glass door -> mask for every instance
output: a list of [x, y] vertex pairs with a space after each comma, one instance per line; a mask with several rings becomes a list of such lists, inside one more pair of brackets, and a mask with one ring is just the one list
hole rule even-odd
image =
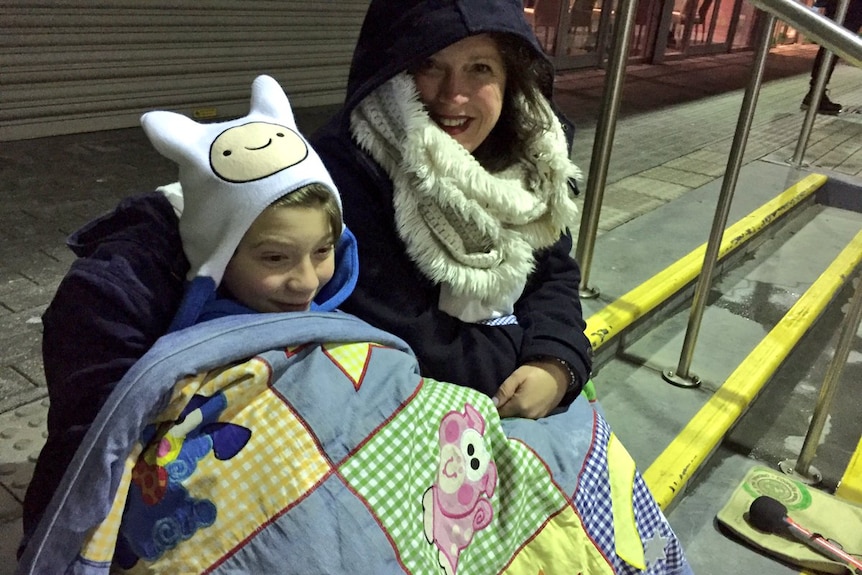
[[[751, 4], [742, 0], [638, 0], [629, 53], [629, 61], [659, 63], [667, 57], [674, 59], [683, 57], [725, 52], [752, 47], [757, 13]], [[613, 29], [618, 0], [525, 0], [524, 11], [542, 46], [558, 70], [604, 66], [611, 46]]]
[[604, 0], [526, 0], [524, 6], [525, 15], [532, 26], [540, 43], [545, 51], [552, 59], [557, 70], [599, 66], [602, 56], [602, 51], [605, 35], [602, 30], [606, 27], [603, 11]]
[[667, 44], [667, 54], [696, 55], [729, 51], [735, 19], [741, 8], [742, 0], [674, 0], [674, 6], [671, 30]]

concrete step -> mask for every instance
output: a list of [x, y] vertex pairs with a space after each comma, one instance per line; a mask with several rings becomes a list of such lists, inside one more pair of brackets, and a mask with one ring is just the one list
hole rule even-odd
[[[798, 569], [775, 561], [731, 538], [716, 525], [715, 517], [753, 464], [777, 467], [778, 462], [798, 457], [823, 377], [833, 355], [837, 333], [853, 287], [847, 280], [857, 276], [862, 253], [862, 186], [842, 181], [823, 187], [782, 225], [740, 258], [726, 264], [714, 282], [701, 324], [690, 369], [702, 382], [698, 387], [683, 389], [670, 385], [661, 375], [678, 364], [690, 314], [690, 301], [685, 300], [646, 316], [641, 325], [618, 337], [621, 342], [603, 362], [594, 378], [602, 409], [615, 431], [644, 472], [644, 476], [683, 541], [696, 573], [798, 573]], [[849, 481], [861, 471], [847, 471], [860, 457], [862, 390], [862, 340], [856, 338], [814, 464], [824, 480], [817, 488], [832, 493], [841, 480]], [[661, 236], [648, 231], [670, 220], [700, 220], [705, 237], [709, 226], [702, 223], [705, 200], [685, 206], [675, 201], [672, 214], [654, 213], [654, 217], [622, 226], [599, 240], [619, 244], [638, 237], [637, 254], [616, 248], [616, 255], [632, 261], [651, 253], [660, 259], [685, 250], [679, 245], [668, 247]], [[630, 275], [641, 268], [626, 262], [619, 267]], [[780, 178], [760, 191], [783, 181], [780, 169], [768, 174]], [[650, 271], [660, 264], [649, 261]]]

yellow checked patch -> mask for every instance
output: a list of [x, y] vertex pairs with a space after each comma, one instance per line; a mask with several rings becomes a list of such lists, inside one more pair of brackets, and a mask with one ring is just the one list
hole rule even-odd
[[[194, 511], [211, 509], [211, 523], [203, 523], [199, 528], [206, 536], [174, 539], [171, 550], [150, 564], [165, 572], [197, 572], [208, 568], [263, 527], [297, 503], [331, 472], [331, 468], [301, 420], [270, 387], [271, 373], [269, 365], [260, 359], [252, 359], [238, 365], [183, 379], [174, 388], [173, 401], [160, 416], [159, 433], [146, 449], [157, 453], [159, 457], [136, 456], [128, 462], [117, 501], [108, 519], [87, 547], [87, 557], [110, 561], [111, 537], [115, 540], [130, 481], [135, 481], [133, 466], [141, 466], [139, 476], [153, 475], [163, 469], [187, 492], [186, 501], [194, 503]], [[185, 443], [198, 437], [196, 457], [179, 461]], [[218, 435], [226, 426], [235, 431], [243, 440], [219, 444]], [[157, 491], [145, 505], [155, 505], [161, 495]], [[197, 409], [185, 409], [193, 398], [201, 404]], [[200, 443], [201, 434], [211, 436], [211, 443]], [[168, 468], [171, 463], [181, 463], [180, 467]], [[177, 480], [173, 473], [186, 474]]]
[[[587, 535], [579, 518], [571, 506], [567, 506], [547, 523], [539, 532], [515, 557], [504, 573], [508, 575], [536, 575], [540, 573], [547, 575], [613, 575], [614, 571]], [[560, 549], [565, 549], [566, 553], [560, 553]]]
[[612, 433], [610, 437], [607, 450], [614, 528], [614, 538], [617, 555], [627, 563], [640, 570], [646, 570], [645, 554], [634, 516], [634, 504], [633, 499], [634, 481], [636, 468], [635, 463], [616, 435]]
[[179, 571], [194, 566], [206, 567], [299, 500], [330, 472], [329, 465], [297, 416], [269, 387], [271, 371], [266, 363], [255, 358], [221, 373], [207, 386], [224, 393], [227, 399], [227, 406], [219, 419], [250, 429], [252, 433], [248, 442], [232, 459], [217, 460], [211, 452], [198, 463], [198, 470], [185, 482], [190, 494], [194, 496], [197, 483], [211, 501], [232, 503], [218, 508], [215, 523], [207, 529], [211, 536], [193, 539], [177, 547], [177, 552], [167, 555], [173, 564], [164, 566], [171, 572], [171, 565]]
[[370, 356], [374, 348], [384, 347], [377, 344], [369, 343], [349, 343], [347, 344], [333, 344], [329, 345], [325, 344], [322, 347], [325, 353], [339, 368], [352, 383], [355, 389], [359, 390], [366, 372]]
[[141, 443], [136, 443], [135, 447], [125, 462], [123, 474], [112, 506], [107, 516], [98, 527], [93, 530], [86, 539], [80, 554], [86, 560], [96, 562], [110, 563], [113, 557], [127, 494], [131, 483], [132, 471], [143, 449]]

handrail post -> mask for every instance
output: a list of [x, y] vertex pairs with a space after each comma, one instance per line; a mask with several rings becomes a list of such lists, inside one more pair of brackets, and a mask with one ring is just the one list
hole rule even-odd
[[807, 432], [797, 461], [787, 460], [780, 462], [779, 467], [784, 473], [792, 475], [804, 483], [817, 484], [822, 480], [822, 475], [811, 463], [816, 453], [842, 371], [847, 361], [853, 341], [862, 320], [862, 275], [855, 280], [857, 284], [847, 312], [842, 324], [838, 342], [819, 394]]
[[718, 255], [726, 224], [732, 198], [742, 164], [745, 148], [753, 119], [776, 19], [774, 15], [766, 13], [766, 17], [761, 32], [754, 62], [754, 70], [745, 92], [717, 205], [700, 275], [696, 286], [687, 328], [677, 369], [664, 371], [662, 376], [667, 382], [680, 387], [698, 387], [702, 381], [689, 373], [694, 348], [697, 338]]
[[615, 27], [614, 47], [610, 67], [606, 76], [603, 93], [603, 109], [597, 123], [588, 178], [586, 186], [582, 216], [579, 231], [575, 258], [581, 267], [581, 282], [580, 293], [582, 298], [595, 298], [600, 294], [598, 289], [589, 287], [589, 278], [601, 207], [621, 97], [633, 26], [636, 13], [637, 0], [620, 0], [621, 14], [617, 15]]
[[[820, 102], [824, 93], [832, 63], [836, 56], [831, 50], [826, 50], [813, 86], [811, 88], [812, 95], [808, 108], [804, 117], [799, 137], [792, 157], [789, 162], [792, 166], [799, 167], [803, 166], [803, 160]], [[843, 25], [849, 5], [849, 0], [840, 0], [834, 18], [836, 24]]]

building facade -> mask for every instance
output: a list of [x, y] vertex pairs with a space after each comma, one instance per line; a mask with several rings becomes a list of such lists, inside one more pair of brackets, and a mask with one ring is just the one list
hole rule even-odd
[[[343, 99], [351, 56], [369, 0], [181, 0], [0, 0], [0, 17], [4, 34], [0, 34], [0, 141], [5, 141], [136, 126], [143, 111], [168, 108], [203, 121], [245, 114], [251, 80], [262, 72], [274, 76], [285, 88], [295, 108], [337, 105]], [[752, 48], [758, 13], [744, 0], [639, 0], [629, 61], [659, 63], [669, 59]], [[525, 14], [558, 70], [604, 66], [608, 58], [618, 0], [525, 0]], [[785, 26], [779, 34], [782, 41], [799, 40]]]

